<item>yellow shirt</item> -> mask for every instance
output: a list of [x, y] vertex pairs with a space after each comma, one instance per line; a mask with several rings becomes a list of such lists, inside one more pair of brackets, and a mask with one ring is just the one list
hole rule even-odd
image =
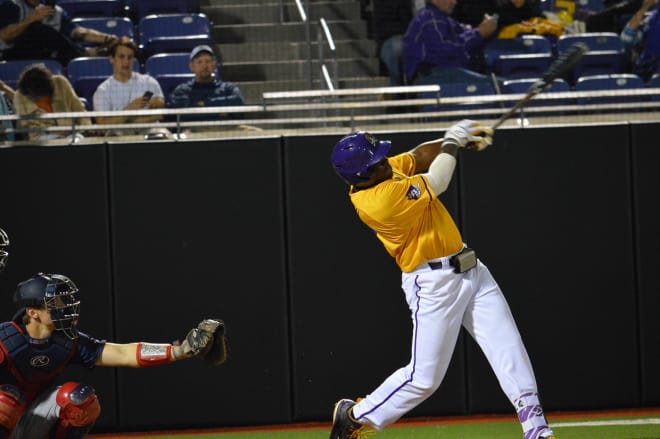
[[350, 198], [361, 220], [376, 232], [378, 238], [403, 272], [409, 272], [424, 261], [457, 253], [463, 246], [462, 237], [452, 218], [441, 201], [437, 198], [425, 177], [419, 174], [413, 175], [415, 167], [415, 158], [410, 152], [387, 158], [393, 170], [393, 177], [365, 190], [355, 191], [351, 190]]

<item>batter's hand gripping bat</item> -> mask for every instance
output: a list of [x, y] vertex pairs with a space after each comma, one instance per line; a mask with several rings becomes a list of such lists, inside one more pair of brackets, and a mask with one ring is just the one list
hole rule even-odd
[[491, 128], [493, 131], [520, 109], [524, 105], [530, 100], [553, 82], [557, 78], [561, 76], [572, 68], [584, 55], [589, 50], [586, 44], [579, 42], [574, 44], [570, 47], [557, 58], [543, 74], [541, 78], [529, 88], [525, 96], [519, 101], [509, 110], [499, 118], [497, 122]]

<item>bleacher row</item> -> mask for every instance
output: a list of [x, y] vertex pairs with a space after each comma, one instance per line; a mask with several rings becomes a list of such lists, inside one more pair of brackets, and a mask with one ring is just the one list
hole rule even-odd
[[[137, 43], [140, 50], [134, 66], [134, 70], [149, 74], [159, 81], [166, 98], [175, 86], [193, 77], [189, 67], [189, 54], [192, 48], [201, 44], [212, 44], [211, 23], [205, 14], [199, 13], [199, 5], [198, 1], [142, 0], [58, 0], [57, 4], [67, 11], [74, 21], [81, 26], [102, 32], [131, 38]], [[22, 60], [0, 61], [0, 78], [10, 87], [15, 88], [20, 74], [27, 65], [42, 62], [55, 74], [67, 76], [78, 96], [82, 98], [88, 110], [92, 110], [92, 96], [98, 85], [112, 74], [112, 67], [106, 57], [81, 57], [73, 59], [68, 65], [63, 65], [54, 60]]]
[[[575, 43], [580, 42], [586, 44], [589, 50], [565, 77], [557, 79], [545, 92], [618, 91], [615, 95], [573, 99], [558, 99], [551, 102], [544, 101], [542, 105], [581, 105], [629, 102], [660, 101], [660, 94], [655, 94], [642, 96], [626, 93], [626, 90], [641, 90], [660, 87], [660, 78], [657, 74], [645, 83], [640, 77], [631, 73], [625, 50], [619, 36], [614, 32], [567, 34], [557, 38], [538, 35], [521, 35], [513, 39], [494, 39], [484, 47], [484, 59], [487, 73], [494, 75], [492, 83], [484, 82], [441, 84], [440, 96], [445, 98], [485, 96], [503, 93], [526, 93], [530, 87], [557, 58]], [[445, 105], [428, 105], [425, 111], [437, 111], [459, 109], [459, 104], [449, 108]], [[476, 104], [472, 108], [496, 108], [496, 103]], [[536, 100], [529, 105], [539, 105]], [[425, 96], [432, 99], [432, 93]]]

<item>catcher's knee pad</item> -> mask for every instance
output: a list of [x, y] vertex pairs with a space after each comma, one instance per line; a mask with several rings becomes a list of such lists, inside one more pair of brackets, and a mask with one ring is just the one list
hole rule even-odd
[[25, 408], [25, 403], [23, 394], [17, 387], [13, 385], [4, 384], [0, 386], [0, 435], [2, 434], [2, 430], [9, 431], [13, 430], [13, 429]]
[[60, 427], [64, 428], [71, 427], [91, 427], [100, 415], [101, 409], [95, 390], [90, 386], [82, 383], [72, 382], [66, 382], [59, 389], [56, 396], [56, 401], [60, 409]]

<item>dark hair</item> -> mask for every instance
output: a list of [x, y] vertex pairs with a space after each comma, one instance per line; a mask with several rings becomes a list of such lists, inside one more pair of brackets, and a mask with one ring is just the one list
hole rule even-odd
[[25, 68], [18, 79], [17, 87], [18, 91], [30, 99], [35, 100], [47, 96], [52, 97], [54, 93], [53, 73], [43, 64], [32, 64]]
[[115, 57], [116, 51], [119, 46], [123, 46], [132, 50], [136, 58], [138, 54], [138, 48], [134, 41], [126, 36], [123, 36], [113, 41], [108, 48], [109, 54], [110, 56]]

